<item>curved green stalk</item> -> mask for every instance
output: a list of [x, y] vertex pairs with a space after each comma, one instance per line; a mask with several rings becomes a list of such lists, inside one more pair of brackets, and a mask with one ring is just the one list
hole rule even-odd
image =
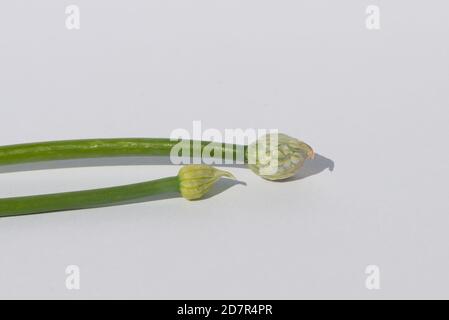
[[6, 165], [56, 160], [109, 157], [140, 156], [170, 156], [174, 153], [181, 152], [175, 155], [183, 158], [187, 156], [191, 158], [209, 158], [225, 160], [226, 164], [245, 163], [254, 173], [268, 180], [283, 180], [293, 176], [300, 170], [305, 161], [314, 157], [314, 151], [310, 146], [301, 141], [283, 134], [273, 133], [260, 138], [249, 146], [202, 141], [186, 140], [176, 140], [152, 138], [91, 139], [87, 140], [74, 140], [45, 142], [4, 146], [0, 147], [0, 165]]
[[23, 215], [66, 210], [82, 209], [112, 205], [134, 200], [143, 199], [150, 196], [168, 193], [174, 193], [179, 192], [179, 178], [176, 176], [157, 180], [134, 184], [108, 188], [81, 191], [32, 196], [10, 198], [0, 199], [0, 217]]
[[188, 165], [181, 168], [177, 176], [139, 183], [114, 187], [81, 191], [21, 197], [8, 198], [0, 199], [0, 217], [23, 215], [67, 210], [82, 209], [121, 204], [134, 200], [145, 199], [150, 196], [172, 193], [178, 193], [184, 198], [188, 200], [196, 200], [201, 198], [210, 191], [214, 184], [222, 177], [234, 178], [231, 174], [225, 171], [219, 170], [207, 165]]
[[[154, 138], [119, 138], [117, 139], [97, 139], [75, 140], [43, 142], [2, 146], [0, 148], [0, 165], [6, 165], [58, 160], [89, 158], [121, 157], [130, 156], [170, 156], [172, 148], [180, 142], [175, 140]], [[231, 160], [236, 159], [237, 150], [239, 146], [230, 144], [214, 143], [217, 147], [217, 151], [220, 150], [219, 154], [213, 157], [224, 159], [232, 156]], [[187, 140], [190, 146], [190, 155], [201, 154], [204, 148], [212, 142]], [[196, 145], [201, 149], [200, 153], [195, 151]], [[241, 146], [245, 151], [245, 146]]]

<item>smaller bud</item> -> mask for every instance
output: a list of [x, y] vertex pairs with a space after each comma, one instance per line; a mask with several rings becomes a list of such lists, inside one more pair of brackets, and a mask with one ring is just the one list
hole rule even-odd
[[301, 169], [306, 159], [314, 159], [314, 151], [310, 146], [303, 142], [284, 134], [279, 134], [275, 133], [263, 136], [254, 143], [248, 147], [248, 166], [253, 172], [262, 177], [269, 180], [282, 180], [293, 176]]
[[210, 191], [215, 183], [222, 177], [227, 177], [232, 179], [236, 179], [232, 174], [226, 171], [219, 170], [211, 166], [205, 165], [188, 165], [183, 167], [182, 167], [178, 174], [180, 186], [180, 192], [183, 197], [188, 200], [194, 200], [202, 198], [206, 193]]

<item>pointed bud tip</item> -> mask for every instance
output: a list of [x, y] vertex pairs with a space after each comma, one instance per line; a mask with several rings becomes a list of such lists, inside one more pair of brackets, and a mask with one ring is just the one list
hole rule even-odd
[[215, 169], [217, 172], [216, 174], [218, 178], [223, 177], [229, 178], [233, 180], [237, 180], [235, 176], [231, 173], [227, 171]]

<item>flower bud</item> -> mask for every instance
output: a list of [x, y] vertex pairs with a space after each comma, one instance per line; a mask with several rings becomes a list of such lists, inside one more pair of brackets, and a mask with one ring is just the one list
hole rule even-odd
[[294, 176], [299, 170], [307, 159], [313, 159], [315, 153], [310, 146], [303, 142], [283, 134], [274, 133], [263, 136], [254, 143], [248, 147], [248, 166], [253, 172], [262, 177], [269, 180], [282, 180]]
[[202, 198], [207, 192], [211, 190], [215, 182], [216, 182], [222, 177], [228, 177], [232, 179], [236, 178], [230, 173], [225, 171], [219, 170], [211, 166], [200, 164], [202, 165], [189, 165], [185, 166], [180, 170], [178, 175], [179, 179], [180, 187], [179, 187], [181, 195], [188, 200], [194, 200]]

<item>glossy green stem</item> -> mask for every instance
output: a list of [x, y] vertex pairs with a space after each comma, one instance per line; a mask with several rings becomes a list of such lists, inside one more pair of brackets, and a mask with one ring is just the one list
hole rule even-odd
[[[119, 138], [117, 139], [100, 139], [78, 140], [56, 141], [12, 145], [0, 147], [0, 165], [7, 165], [45, 161], [89, 158], [139, 156], [170, 156], [171, 149], [181, 141], [173, 141], [169, 139], [149, 138]], [[246, 146], [241, 146], [233, 144], [228, 144], [214, 143], [220, 151], [217, 155], [212, 154], [211, 157], [232, 160], [236, 159], [238, 151], [243, 150], [246, 156]], [[202, 153], [205, 147], [212, 142], [187, 140], [190, 146], [190, 153], [191, 157]], [[242, 160], [246, 161], [246, 157]]]
[[0, 199], [0, 217], [23, 215], [58, 211], [90, 208], [114, 205], [126, 203], [130, 201], [142, 199], [152, 196], [170, 193], [179, 193], [179, 178], [176, 176], [146, 182], [115, 187], [82, 191], [22, 197], [8, 198]]

